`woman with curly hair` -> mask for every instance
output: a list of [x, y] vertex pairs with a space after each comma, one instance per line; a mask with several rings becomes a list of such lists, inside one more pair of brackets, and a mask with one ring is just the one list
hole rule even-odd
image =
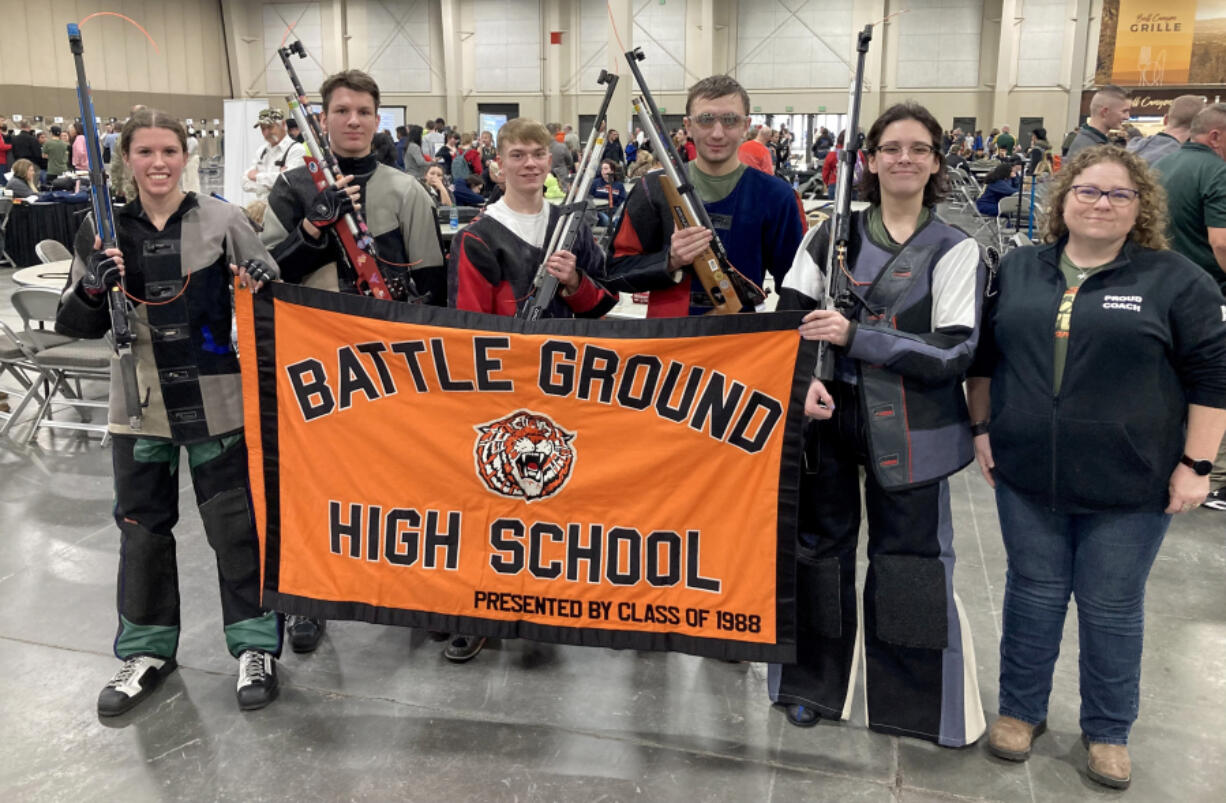
[[1215, 282], [1192, 262], [1165, 247], [1166, 194], [1143, 159], [1116, 147], [1098, 146], [1081, 151], [1055, 177], [1042, 245], [1018, 249], [1004, 257], [968, 389], [977, 460], [988, 483], [994, 486], [1007, 563], [1001, 646], [999, 714], [989, 734], [989, 751], [1000, 758], [1023, 762], [1046, 725], [1048, 702], [1070, 594], [1077, 599], [1082, 734], [1089, 778], [1108, 787], [1127, 788], [1132, 774], [1127, 742], [1138, 708], [1146, 581], [1172, 516], [1194, 510], [1207, 496], [1211, 464], [1226, 426], [1226, 327]]

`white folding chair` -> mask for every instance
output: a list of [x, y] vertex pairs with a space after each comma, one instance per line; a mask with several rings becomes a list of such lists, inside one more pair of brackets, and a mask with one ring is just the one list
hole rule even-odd
[[46, 239], [35, 245], [35, 254], [43, 264], [73, 259], [72, 254], [63, 244], [56, 240]]
[[[81, 380], [109, 381], [111, 350], [106, 340], [79, 340], [47, 330], [46, 323], [54, 323], [60, 293], [47, 288], [21, 286], [12, 293], [12, 305], [23, 321], [23, 332], [19, 337], [10, 331], [6, 333], [22, 351], [22, 367], [36, 373], [37, 377], [9, 418], [0, 434], [10, 431], [21, 413], [31, 402], [39, 405], [24, 442], [31, 442], [41, 427], [49, 427], [101, 432], [106, 442], [106, 421], [95, 423], [87, 416], [80, 416], [81, 408], [108, 408], [107, 398], [86, 398]], [[60, 421], [52, 418], [53, 404], [75, 408], [82, 421]]]

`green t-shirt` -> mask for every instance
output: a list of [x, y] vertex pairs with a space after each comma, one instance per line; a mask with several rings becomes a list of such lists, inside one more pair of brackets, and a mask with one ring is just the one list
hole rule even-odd
[[746, 168], [745, 164], [739, 164], [736, 169], [729, 173], [721, 176], [711, 176], [698, 169], [693, 163], [688, 163], [687, 168], [688, 178], [693, 185], [700, 199], [706, 204], [716, 203], [731, 194]]
[[1062, 250], [1059, 267], [1066, 281], [1066, 290], [1059, 303], [1054, 328], [1053, 393], [1058, 394], [1060, 390], [1067, 357], [1068, 341], [1071, 328], [1071, 316], [1079, 289], [1086, 278], [1104, 266], [1101, 265], [1089, 268], [1080, 268], [1073, 263]]
[[1199, 143], [1187, 142], [1173, 153], [1159, 160], [1153, 167], [1159, 172], [1168, 197], [1168, 216], [1167, 233], [1173, 250], [1187, 257], [1207, 271], [1221, 287], [1226, 288], [1226, 274], [1218, 265], [1208, 238], [1208, 228], [1226, 228], [1226, 162], [1207, 146]]
[[[885, 226], [880, 206], [874, 205], [867, 210], [866, 219], [867, 234], [871, 242], [885, 250], [896, 253], [901, 249], [902, 245], [894, 240]], [[931, 216], [930, 210], [926, 207], [921, 207], [921, 211], [917, 219], [916, 230], [923, 226]]]
[[47, 170], [48, 176], [55, 176], [68, 171], [68, 159], [69, 145], [61, 140], [49, 137], [42, 145], [42, 154], [48, 159]]

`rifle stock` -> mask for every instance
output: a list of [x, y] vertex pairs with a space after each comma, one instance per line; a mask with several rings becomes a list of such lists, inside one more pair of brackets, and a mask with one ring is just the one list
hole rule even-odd
[[[77, 23], [68, 23], [67, 30], [70, 48], [74, 58], [77, 81], [77, 97], [86, 145], [90, 179], [90, 191], [94, 225], [103, 250], [117, 248], [117, 236], [90, 88], [85, 72], [83, 57], [83, 40]], [[135, 337], [129, 320], [125, 278], [121, 273], [116, 283], [110, 287], [106, 294], [111, 323], [111, 334], [114, 350], [118, 360], [125, 412], [131, 429], [141, 431], [143, 422], [142, 403], [132, 347]]]
[[[712, 248], [709, 246], [689, 264], [715, 306], [713, 314], [733, 314], [741, 311], [743, 306], [728, 275], [722, 268], [719, 260]], [[696, 225], [688, 215], [684, 201], [669, 177], [665, 174], [660, 180], [662, 190], [672, 211], [675, 227], [680, 229]]]

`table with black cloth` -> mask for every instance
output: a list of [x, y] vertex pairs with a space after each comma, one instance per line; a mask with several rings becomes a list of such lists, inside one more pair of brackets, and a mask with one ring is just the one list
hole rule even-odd
[[61, 243], [71, 251], [75, 235], [85, 215], [91, 208], [90, 203], [70, 202], [14, 204], [10, 211], [5, 234], [5, 250], [18, 268], [39, 264], [39, 260], [35, 252], [35, 247], [41, 240], [52, 239]]

